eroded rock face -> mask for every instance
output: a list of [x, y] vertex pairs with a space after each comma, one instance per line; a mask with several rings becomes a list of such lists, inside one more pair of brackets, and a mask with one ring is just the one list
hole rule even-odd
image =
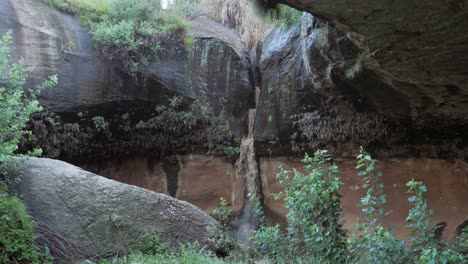
[[[304, 0], [281, 0], [279, 1], [264, 1], [272, 4], [283, 3], [311, 13], [315, 16], [327, 21], [352, 43], [354, 51], [342, 60], [335, 61], [334, 83], [351, 102], [354, 108], [360, 112], [369, 111], [384, 115], [392, 120], [392, 126], [403, 127], [405, 131], [395, 132], [404, 135], [405, 140], [401, 140], [397, 145], [420, 145], [424, 150], [420, 151], [416, 148], [412, 147], [392, 152], [409, 152], [413, 155], [436, 157], [451, 156], [466, 157], [467, 153], [466, 147], [467, 143], [463, 136], [468, 130], [468, 76], [465, 69], [468, 64], [468, 40], [467, 36], [468, 20], [468, 1], [394, 1], [386, 0], [377, 2], [366, 0], [340, 1]], [[359, 62], [362, 62], [362, 71], [351, 80], [336, 77], [344, 74]], [[349, 46], [341, 46], [341, 52], [350, 51]], [[328, 54], [330, 50], [322, 48], [323, 54]]]
[[24, 174], [19, 186], [19, 190], [30, 213], [37, 221], [39, 225], [50, 228], [70, 242], [81, 248], [85, 257], [91, 257], [118, 252], [128, 252], [133, 249], [145, 234], [158, 233], [166, 242], [175, 247], [180, 243], [197, 242], [212, 249], [212, 236], [218, 227], [216, 221], [199, 209], [191, 204], [177, 200], [169, 196], [107, 179], [61, 161], [48, 159], [30, 158], [24, 161]]
[[[169, 105], [174, 96], [180, 96], [181, 100], [179, 112], [185, 111], [184, 118], [188, 118], [191, 113], [190, 106], [196, 99], [211, 109], [213, 114], [210, 118], [222, 115], [230, 124], [229, 130], [237, 137], [244, 135], [247, 112], [253, 102], [253, 92], [250, 73], [250, 64], [246, 47], [232, 31], [211, 20], [200, 17], [193, 18], [190, 31], [196, 40], [188, 51], [170, 38], [163, 43], [157, 61], [147, 66], [140, 66], [135, 76], [128, 75], [120, 61], [107, 59], [97, 52], [91, 37], [75, 18], [52, 9], [40, 0], [7, 0], [0, 3], [0, 12], [4, 15], [0, 19], [0, 35], [12, 29], [14, 38], [13, 60], [24, 58], [27, 65], [36, 67], [26, 88], [33, 88], [50, 75], [57, 74], [59, 79], [58, 87], [43, 92], [39, 98], [47, 113], [54, 113], [60, 117], [62, 128], [54, 129], [48, 124], [44, 124], [51, 134], [58, 131], [62, 134], [87, 134], [84, 138], [75, 136], [66, 142], [79, 144], [75, 148], [82, 150], [67, 154], [67, 147], [54, 147], [46, 156], [76, 161], [86, 157], [91, 152], [100, 155], [112, 149], [113, 155], [135, 153], [142, 149], [155, 151], [165, 144], [178, 145], [178, 151], [187, 151], [187, 141], [191, 142], [190, 147], [197, 149], [208, 149], [203, 133], [207, 134], [205, 125], [196, 120], [189, 124], [190, 128], [184, 127], [187, 122], [179, 121], [169, 124], [152, 120], [161, 114], [155, 107]], [[102, 116], [116, 127], [110, 126], [115, 137], [101, 146], [93, 146], [93, 152], [80, 151], [87, 149], [90, 143], [85, 139], [94, 138], [87, 130], [94, 127], [92, 120], [93, 116]], [[163, 144], [160, 139], [165, 136], [154, 131], [155, 127], [168, 127], [173, 126], [187, 135], [183, 138], [178, 136]], [[135, 134], [143, 135], [146, 131], [147, 142], [142, 143], [142, 137], [134, 137]], [[227, 143], [233, 138], [229, 135], [223, 139]], [[40, 146], [46, 150], [49, 141]], [[38, 117], [39, 120], [47, 122], [46, 117]], [[128, 127], [119, 130], [120, 125]], [[174, 135], [178, 134], [173, 132], [164, 133]], [[222, 142], [209, 142], [215, 145]], [[140, 121], [144, 122], [136, 128]], [[64, 137], [60, 135], [56, 139]]]
[[231, 207], [235, 214], [239, 214], [244, 202], [244, 184], [243, 179], [238, 178], [235, 171], [235, 167], [231, 162], [220, 156], [200, 155], [190, 154], [192, 155], [176, 155], [164, 158], [163, 160], [156, 160], [146, 157], [134, 157], [106, 162], [101, 162], [100, 166], [89, 164], [83, 164], [82, 167], [94, 170], [99, 174], [108, 178], [147, 189], [166, 194], [191, 203], [210, 213], [219, 205], [220, 197], [230, 201]]
[[[464, 95], [453, 97], [439, 93], [435, 89], [404, 88], [366, 64], [362, 49], [350, 36], [337, 27], [308, 15], [303, 15], [298, 25], [288, 30], [277, 29], [270, 32], [261, 40], [252, 56], [256, 83], [261, 92], [257, 113], [256, 128], [259, 153], [264, 154], [313, 151], [319, 148], [333, 150], [336, 155], [347, 156], [361, 144], [381, 156], [416, 156], [440, 158], [447, 157], [464, 157], [468, 155], [466, 138], [463, 136], [466, 131], [465, 121], [459, 119], [461, 112], [468, 112], [468, 103], [454, 103], [464, 99]], [[444, 113], [430, 113], [429, 106], [419, 101], [433, 91], [440, 100], [454, 100], [453, 115], [441, 107], [433, 110]]]

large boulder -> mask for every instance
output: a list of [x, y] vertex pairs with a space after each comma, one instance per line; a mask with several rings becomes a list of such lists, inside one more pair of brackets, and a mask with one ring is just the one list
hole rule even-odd
[[[468, 64], [468, 40], [466, 36], [468, 25], [468, 1], [406, 1], [338, 0], [264, 0], [271, 5], [283, 3], [308, 12], [325, 21], [345, 35], [357, 49], [354, 56], [335, 65], [345, 62], [343, 71], [352, 70], [353, 62], [362, 64], [362, 71], [355, 76], [354, 80], [340, 84], [356, 106], [362, 108], [370, 108], [399, 120], [402, 126], [411, 128], [406, 131], [408, 140], [397, 144], [413, 144], [426, 145], [423, 149], [427, 156], [439, 157], [448, 156], [455, 152], [455, 156], [466, 157], [468, 144], [464, 136], [468, 130], [468, 76], [465, 69]], [[412, 155], [417, 154], [419, 148], [415, 148]], [[438, 145], [430, 150], [430, 145]]]
[[82, 254], [87, 257], [118, 252], [127, 252], [136, 246], [145, 234], [158, 234], [169, 244], [176, 248], [179, 243], [197, 242], [201, 245], [213, 250], [213, 237], [218, 227], [217, 222], [197, 207], [186, 202], [178, 200], [166, 195], [121, 183], [96, 175], [61, 161], [42, 158], [29, 158], [22, 161], [24, 172], [19, 186], [19, 190], [30, 213], [40, 226], [46, 228], [58, 234], [70, 243], [82, 249]]

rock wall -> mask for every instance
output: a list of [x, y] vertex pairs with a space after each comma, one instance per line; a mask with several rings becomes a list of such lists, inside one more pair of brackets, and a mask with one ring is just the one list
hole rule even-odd
[[121, 160], [117, 160], [101, 163], [99, 167], [85, 163], [81, 167], [89, 168], [96, 171], [99, 174], [111, 179], [138, 186], [161, 193], [168, 194], [170, 189], [168, 175], [172, 168], [177, 167], [176, 176], [175, 174], [176, 182], [175, 190], [172, 195], [178, 199], [192, 203], [209, 213], [218, 206], [220, 198], [224, 198], [230, 202], [235, 214], [239, 214], [244, 202], [244, 189], [243, 180], [237, 177], [234, 164], [220, 156], [192, 155], [179, 155], [168, 157], [162, 160], [154, 161], [145, 157], [134, 157]]
[[[193, 46], [188, 49], [175, 49], [176, 45], [170, 39], [163, 43], [157, 60], [147, 66], [140, 66], [135, 76], [131, 76], [124, 70], [120, 61], [104, 58], [96, 49], [91, 37], [75, 18], [50, 8], [42, 0], [7, 0], [0, 3], [0, 11], [3, 15], [0, 21], [0, 35], [12, 29], [14, 38], [13, 61], [23, 57], [27, 65], [36, 68], [31, 74], [27, 88], [33, 88], [50, 75], [57, 74], [59, 79], [58, 86], [42, 93], [39, 100], [47, 113], [52, 113], [60, 117], [62, 125], [74, 126], [86, 119], [87, 125], [79, 124], [81, 133], [93, 126], [91, 118], [95, 116], [103, 116], [107, 121], [116, 125], [113, 129], [114, 135], [118, 138], [106, 145], [106, 149], [114, 149], [113, 155], [137, 152], [139, 148], [122, 148], [126, 141], [130, 145], [140, 145], [138, 137], [131, 143], [133, 137], [130, 130], [114, 129], [124, 122], [129, 122], [134, 128], [141, 121], [146, 122], [162, 113], [154, 107], [170, 105], [170, 100], [177, 96], [181, 98], [183, 107], [179, 111], [186, 111], [196, 99], [213, 110], [213, 118], [221, 114], [230, 123], [230, 131], [239, 138], [246, 132], [247, 113], [253, 102], [253, 87], [251, 83], [250, 64], [247, 48], [232, 31], [213, 21], [202, 17], [192, 18], [190, 32], [195, 38]], [[84, 152], [66, 153], [70, 148], [61, 148], [45, 155], [75, 162], [87, 156]], [[198, 132], [189, 133], [183, 122], [170, 124], [186, 131], [187, 137], [201, 139]], [[71, 142], [77, 143], [76, 149], [87, 149], [89, 144], [82, 138], [75, 137]], [[192, 140], [191, 146], [203, 150], [209, 149], [203, 145]], [[95, 154], [107, 152], [96, 145], [93, 148]], [[182, 140], [178, 141], [177, 137], [171, 145], [188, 145]], [[153, 144], [152, 150], [160, 149], [162, 144]], [[52, 133], [59, 130], [45, 126]], [[47, 117], [41, 116], [39, 120], [46, 121]], [[190, 128], [201, 125], [190, 123]], [[149, 134], [156, 134], [150, 129], [146, 129]], [[151, 142], [151, 136], [147, 135], [147, 142]], [[41, 147], [47, 149], [46, 142]], [[143, 125], [139, 128], [147, 128]]]
[[[386, 223], [396, 227], [395, 233], [401, 237], [406, 237], [409, 232], [404, 227], [409, 205], [406, 183], [412, 179], [424, 182], [428, 189], [427, 196], [430, 206], [434, 211], [435, 224], [444, 221], [448, 223], [444, 236], [448, 238], [452, 237], [457, 226], [468, 219], [468, 207], [464, 204], [468, 197], [468, 163], [461, 160], [447, 160], [404, 158], [385, 158], [380, 160], [377, 167], [383, 174], [383, 180], [388, 201], [387, 209], [392, 210], [392, 214], [387, 218]], [[235, 178], [235, 169], [231, 162], [213, 156], [195, 155], [178, 156], [181, 169], [178, 174], [178, 185], [177, 198], [191, 203], [210, 213], [217, 205], [221, 196], [229, 201], [234, 212], [238, 215], [244, 203], [243, 198], [243, 179]], [[259, 162], [259, 168], [265, 208], [268, 218], [273, 222], [285, 223], [286, 210], [282, 201], [273, 199], [272, 193], [278, 193], [281, 189], [275, 178], [280, 165], [287, 169], [295, 168], [302, 172], [303, 165], [298, 158], [284, 157], [260, 157]], [[165, 188], [165, 177], [163, 173], [159, 174], [158, 169], [154, 169], [154, 176], [148, 177], [148, 167], [143, 158], [125, 160], [110, 164], [101, 172], [104, 176], [152, 190], [160, 190]], [[341, 190], [345, 223], [347, 228], [351, 228], [353, 223], [360, 214], [360, 209], [356, 206], [365, 193], [360, 189], [361, 181], [355, 168], [357, 162], [353, 159], [336, 159], [344, 184]], [[155, 168], [161, 167], [160, 163], [156, 163]]]
[[465, 134], [468, 130], [468, 121], [466, 113], [468, 112], [468, 76], [465, 69], [468, 64], [468, 40], [467, 36], [468, 20], [468, 1], [403, 1], [384, 0], [378, 2], [370, 0], [333, 1], [323, 0], [265, 0], [272, 6], [282, 2], [312, 14], [344, 34], [351, 42], [355, 48], [354, 55], [341, 62], [342, 74], [350, 70], [358, 63], [362, 65], [362, 70], [352, 81], [338, 82], [345, 96], [352, 99], [354, 107], [373, 111], [400, 121], [400, 127], [405, 128], [407, 140], [397, 144], [422, 145], [426, 154], [418, 154], [418, 148], [409, 149], [410, 155], [430, 156], [435, 158], [452, 155], [456, 157], [467, 157]]
[[[356, 43], [351, 35], [338, 26], [307, 14], [302, 17], [298, 24], [290, 29], [276, 29], [266, 33], [252, 53], [253, 68], [255, 84], [260, 90], [256, 124], [258, 152], [263, 155], [312, 152], [318, 149], [329, 149], [336, 155], [347, 156], [361, 145], [381, 156], [390, 157], [394, 156], [444, 158], [465, 158], [468, 154], [466, 136], [467, 124], [460, 114], [468, 112], [468, 104], [463, 89], [458, 89], [456, 95], [444, 88], [422, 88], [415, 84], [403, 84], [390, 79], [368, 65], [361, 46]], [[434, 100], [440, 101], [437, 107], [433, 106]], [[445, 105], [451, 105], [448, 110]]]

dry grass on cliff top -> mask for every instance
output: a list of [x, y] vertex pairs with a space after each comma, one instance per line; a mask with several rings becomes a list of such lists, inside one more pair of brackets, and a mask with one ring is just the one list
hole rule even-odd
[[93, 12], [101, 14], [105, 13], [108, 7], [111, 0], [43, 0], [43, 1], [56, 8], [64, 12], [75, 14], [81, 14], [87, 12]]
[[273, 9], [265, 10], [261, 7], [257, 5], [255, 1], [249, 0], [200, 0], [200, 9], [205, 11], [207, 15], [228, 27], [237, 31], [243, 41], [249, 49], [253, 48], [262, 37], [267, 30], [273, 27], [285, 26], [288, 28], [296, 24], [301, 16], [302, 12], [293, 8], [281, 4]]

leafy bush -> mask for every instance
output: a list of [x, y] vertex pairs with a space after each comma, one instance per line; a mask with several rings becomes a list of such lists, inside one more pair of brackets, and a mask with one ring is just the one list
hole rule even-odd
[[288, 252], [289, 248], [288, 242], [286, 238], [282, 233], [281, 227], [278, 224], [274, 226], [261, 226], [258, 230], [254, 232], [254, 236], [252, 239], [254, 242], [254, 246], [264, 255], [268, 257], [273, 260], [283, 260], [287, 259], [290, 255], [284, 253]]
[[233, 147], [235, 146], [227, 146], [223, 148], [224, 153], [227, 157], [229, 159], [234, 159], [238, 157], [240, 153], [240, 148], [239, 146]]
[[386, 202], [386, 197], [383, 192], [384, 185], [381, 181], [382, 174], [374, 169], [377, 161], [362, 149], [359, 155], [356, 168], [360, 170], [358, 174], [362, 179], [362, 189], [366, 190], [366, 195], [361, 200], [358, 206], [362, 208], [364, 222], [359, 222], [355, 225], [356, 229], [348, 242], [350, 252], [356, 262], [361, 263], [408, 263], [412, 260], [408, 248], [404, 247], [404, 242], [399, 240], [391, 234], [391, 230], [384, 227], [383, 222], [383, 218], [391, 213], [384, 210], [384, 206]]
[[386, 228], [383, 221], [390, 212], [385, 211], [386, 198], [383, 191], [382, 174], [375, 169], [377, 161], [361, 149], [356, 168], [360, 170], [358, 175], [362, 177], [362, 189], [366, 190], [366, 194], [358, 205], [362, 209], [363, 217], [356, 225], [356, 229], [345, 243], [346, 234], [338, 220], [341, 211], [339, 189], [341, 182], [338, 177], [338, 168], [331, 161], [324, 151], [317, 151], [313, 157], [306, 156], [304, 160], [307, 164], [305, 168], [308, 174], [304, 175], [296, 170], [291, 171], [281, 170], [277, 177], [284, 190], [277, 198], [284, 198], [289, 212], [287, 216], [287, 236], [283, 235], [279, 226], [268, 227], [264, 226], [255, 232], [254, 243], [258, 250], [267, 257], [278, 263], [302, 263], [306, 258], [309, 264], [313, 260], [319, 263], [466, 263], [468, 259], [466, 254], [468, 243], [468, 229], [455, 240], [448, 242], [435, 235], [437, 227], [431, 227], [431, 218], [432, 212], [429, 208], [424, 194], [427, 190], [423, 183], [412, 180], [407, 183], [411, 196], [408, 200], [411, 204], [409, 214], [406, 220], [411, 231], [408, 245], [394, 236], [391, 228]]
[[[7, 183], [15, 182], [14, 178], [6, 177], [7, 169], [13, 167], [14, 164], [13, 157], [20, 139], [24, 136], [30, 134], [29, 130], [24, 132], [25, 124], [29, 119], [29, 115], [42, 109], [36, 99], [37, 94], [44, 89], [52, 86], [56, 84], [57, 80], [57, 76], [52, 76], [34, 91], [29, 91], [29, 95], [24, 93], [23, 87], [27, 79], [27, 75], [32, 69], [25, 66], [23, 59], [16, 63], [10, 64], [10, 46], [12, 42], [11, 31], [0, 39], [0, 159], [0, 263], [37, 263], [45, 261], [40, 254], [35, 243], [36, 237], [34, 231], [35, 225], [31, 218], [28, 214], [24, 205], [17, 197], [10, 195], [7, 191]], [[39, 150], [34, 151], [39, 154]]]
[[312, 158], [307, 155], [304, 159], [306, 175], [296, 170], [288, 171], [282, 168], [280, 173], [276, 176], [279, 183], [283, 187], [283, 191], [276, 196], [276, 198], [283, 198], [289, 211], [287, 215], [287, 237], [281, 236], [279, 226], [273, 227], [263, 227], [255, 233], [254, 244], [262, 250], [272, 251], [268, 255], [273, 258], [290, 258], [303, 257], [333, 263], [343, 263], [348, 257], [346, 245], [346, 233], [340, 221], [341, 209], [339, 189], [342, 184], [338, 176], [339, 172], [338, 167], [331, 160], [326, 151], [317, 151]]
[[335, 263], [343, 262], [346, 258], [347, 254], [346, 249], [346, 233], [340, 221], [341, 211], [341, 196], [338, 191], [342, 184], [339, 178], [339, 169], [331, 160], [326, 151], [317, 151], [313, 157], [306, 156], [303, 160], [305, 164], [304, 169], [308, 174], [305, 175], [296, 170], [292, 171], [282, 170], [276, 177], [283, 186], [284, 191], [277, 196], [284, 199], [288, 210], [287, 221], [288, 240], [295, 245], [294, 251], [299, 250], [296, 254], [310, 256], [318, 256]]
[[143, 237], [140, 243], [139, 248], [140, 252], [145, 255], [165, 255], [170, 254], [170, 250], [167, 244], [165, 244], [157, 234], [148, 234]]
[[31, 132], [24, 131], [25, 125], [29, 118], [30, 114], [43, 110], [35, 98], [43, 89], [53, 86], [57, 81], [57, 77], [53, 76], [48, 79], [34, 91], [29, 91], [29, 95], [24, 92], [23, 87], [27, 79], [27, 74], [33, 69], [25, 66], [23, 59], [16, 63], [10, 64], [10, 53], [12, 41], [11, 32], [9, 32], [0, 39], [0, 132], [0, 172], [4, 172], [1, 168], [11, 159], [11, 155], [17, 150], [17, 146], [21, 138]]
[[214, 239], [214, 243], [219, 255], [227, 256], [232, 248], [234, 243], [233, 228], [231, 220], [233, 213], [228, 207], [228, 202], [223, 198], [221, 198], [218, 207], [212, 211], [213, 216], [218, 220], [221, 226], [220, 231], [216, 235]]
[[35, 226], [34, 222], [28, 214], [24, 205], [17, 197], [9, 195], [7, 192], [6, 184], [0, 180], [0, 259], [0, 263], [13, 263], [17, 262], [22, 263], [40, 263], [43, 256], [39, 253], [39, 250], [35, 243], [37, 238], [34, 231], [35, 230]]
[[123, 20], [111, 26], [108, 21], [94, 24], [92, 33], [96, 42], [100, 44], [109, 44], [114, 45], [118, 47], [127, 46], [134, 48], [139, 48], [137, 47], [141, 44], [137, 41], [136, 41], [133, 35], [134, 31], [134, 22]]
[[100, 131], [107, 132], [109, 129], [109, 123], [103, 118], [105, 117], [99, 116], [94, 116], [92, 120], [97, 130]]
[[[435, 237], [435, 232], [438, 226], [431, 228], [431, 223], [434, 220], [430, 217], [434, 212], [428, 208], [428, 204], [424, 194], [427, 190], [426, 186], [421, 182], [412, 180], [407, 183], [408, 191], [411, 195], [407, 200], [412, 204], [407, 219], [407, 227], [411, 229], [409, 242], [411, 243], [411, 250], [420, 263], [464, 263], [468, 262], [468, 255], [456, 250], [456, 248], [461, 249], [457, 244], [461, 242], [458, 239], [452, 242], [448, 242], [439, 237]], [[466, 243], [468, 240], [463, 241], [460, 243]]]
[[[163, 39], [181, 42], [171, 45], [171, 49], [175, 47], [189, 51], [193, 43], [193, 37], [188, 32], [189, 23], [186, 18], [189, 13], [180, 13], [181, 9], [162, 9], [160, 0], [43, 0], [59, 10], [74, 14], [78, 17], [83, 24], [91, 27], [91, 33], [96, 41], [101, 47], [103, 54], [110, 59], [125, 62], [124, 67], [130, 74], [135, 75], [140, 65], [145, 65], [157, 59], [157, 54], [160, 44], [164, 43]], [[184, 6], [188, 6], [193, 0], [182, 0]]]

